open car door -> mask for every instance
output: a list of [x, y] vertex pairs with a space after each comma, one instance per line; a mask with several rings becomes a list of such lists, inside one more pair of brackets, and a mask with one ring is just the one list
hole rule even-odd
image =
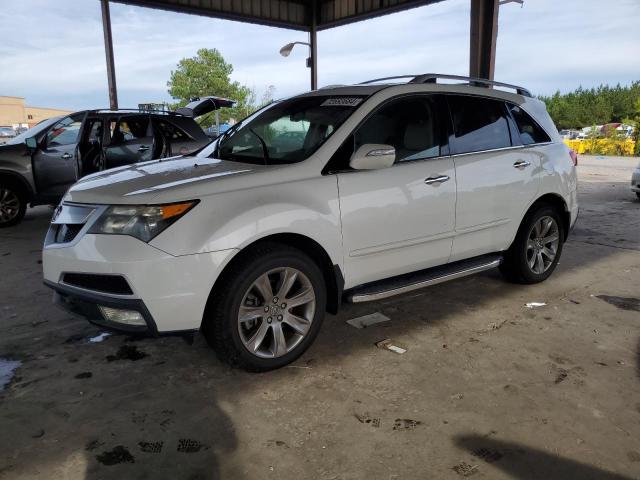
[[149, 115], [145, 114], [139, 115], [126, 115], [110, 121], [110, 141], [105, 150], [106, 166], [107, 169], [151, 160], [153, 158], [154, 142], [154, 135], [152, 123]]

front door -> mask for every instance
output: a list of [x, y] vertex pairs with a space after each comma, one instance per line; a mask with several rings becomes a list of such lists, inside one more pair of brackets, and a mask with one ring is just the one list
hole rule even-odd
[[62, 196], [66, 191], [78, 178], [78, 171], [76, 161], [78, 139], [84, 114], [75, 114], [62, 119], [51, 127], [40, 143], [39, 147], [33, 155], [33, 165], [34, 175], [39, 197], [56, 199]]
[[113, 168], [149, 160], [153, 159], [154, 139], [153, 127], [149, 115], [129, 115], [110, 122], [110, 126], [111, 136], [109, 144], [105, 149], [106, 168]]
[[480, 97], [457, 95], [447, 95], [450, 108], [454, 133], [452, 141], [457, 182], [456, 231], [451, 260], [453, 261], [507, 249], [513, 239], [527, 207], [535, 197], [539, 186], [540, 159], [532, 150], [523, 147], [517, 131], [509, 128], [509, 117], [504, 101]]
[[347, 141], [353, 143], [352, 152], [364, 144], [391, 144], [396, 150], [396, 163], [389, 168], [370, 171], [347, 170], [338, 173], [338, 181], [342, 222], [346, 288], [446, 263], [450, 256], [455, 219], [456, 182], [453, 162], [447, 153], [445, 125], [441, 120], [441, 98], [431, 95], [417, 95], [393, 100], [383, 105], [366, 120]]

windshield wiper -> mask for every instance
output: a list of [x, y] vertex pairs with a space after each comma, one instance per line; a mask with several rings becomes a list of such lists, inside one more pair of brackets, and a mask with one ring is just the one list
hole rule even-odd
[[257, 137], [261, 144], [263, 150], [264, 164], [265, 166], [268, 165], [270, 159], [269, 158], [268, 149], [266, 144], [260, 135], [256, 133], [253, 129], [254, 128], [249, 128], [249, 131], [255, 135]]

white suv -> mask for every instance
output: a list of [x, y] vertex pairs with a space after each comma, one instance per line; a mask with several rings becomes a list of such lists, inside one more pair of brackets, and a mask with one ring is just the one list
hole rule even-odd
[[[498, 266], [509, 280], [531, 284], [548, 278], [557, 264], [566, 238], [578, 215], [576, 167], [543, 105], [523, 88], [457, 76], [462, 84], [437, 83], [443, 76], [428, 74], [398, 84], [399, 77], [353, 86], [329, 87], [273, 103], [240, 122], [199, 153], [110, 170], [85, 177], [69, 190], [55, 213], [45, 241], [43, 263], [45, 283], [56, 291], [56, 300], [98, 324], [127, 331], [157, 334], [200, 329], [222, 360], [254, 371], [281, 367], [301, 355], [317, 335], [325, 312], [336, 313], [341, 303], [372, 301]], [[516, 94], [490, 87], [514, 89]]]

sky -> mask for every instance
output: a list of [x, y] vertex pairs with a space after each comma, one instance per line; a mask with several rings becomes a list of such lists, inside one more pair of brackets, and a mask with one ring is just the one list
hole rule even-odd
[[[525, 0], [523, 8], [514, 2], [500, 8], [495, 80], [526, 86], [535, 94], [549, 94], [602, 84], [628, 84], [640, 77], [640, 0]], [[194, 56], [199, 48], [217, 48], [235, 68], [231, 78], [255, 89], [259, 99], [269, 85], [274, 85], [277, 99], [309, 90], [309, 71], [305, 66], [308, 48], [297, 45], [288, 59], [279, 55], [279, 49], [288, 42], [308, 40], [304, 32], [173, 13], [111, 3], [111, 10], [119, 101], [120, 107], [135, 107], [140, 103], [171, 101], [166, 84], [172, 70], [181, 58]], [[109, 106], [100, 4], [97, 0], [4, 0], [0, 9], [0, 95], [25, 96], [27, 105], [71, 109], [99, 108]], [[468, 73], [469, 31], [469, 0], [447, 0], [439, 3], [320, 32], [318, 36], [318, 67], [319, 85], [351, 83], [392, 75], [434, 72], [464, 75]]]

